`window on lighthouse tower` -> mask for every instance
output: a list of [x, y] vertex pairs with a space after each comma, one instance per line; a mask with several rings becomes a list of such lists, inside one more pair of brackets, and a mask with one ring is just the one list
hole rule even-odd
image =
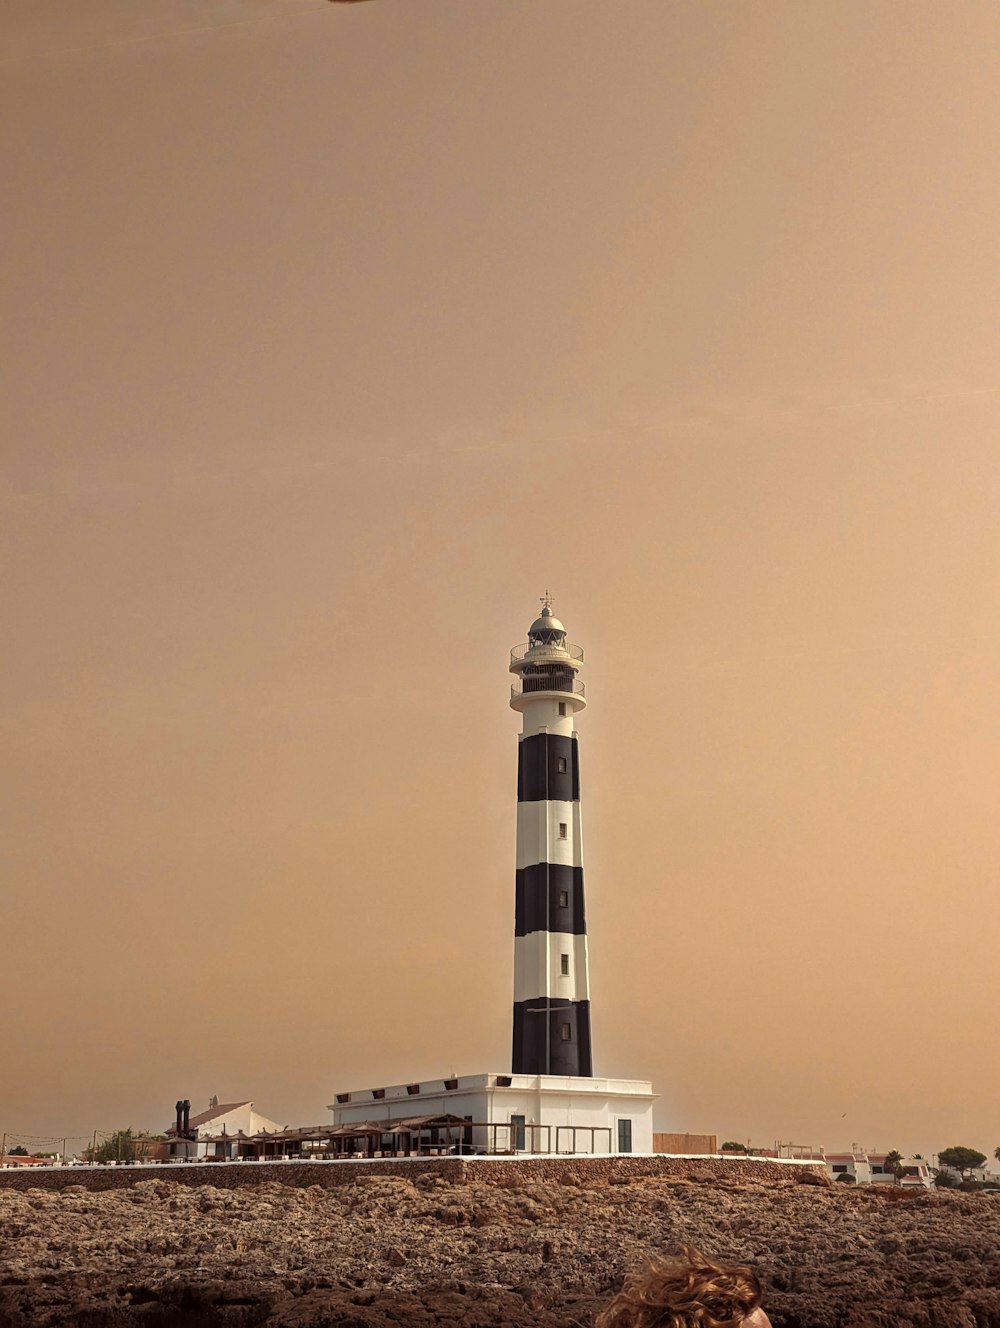
[[568, 838], [568, 823], [564, 823], [560, 822], [558, 826], [558, 839], [564, 840]]
[[569, 976], [569, 956], [566, 952], [560, 955], [560, 972], [562, 976]]

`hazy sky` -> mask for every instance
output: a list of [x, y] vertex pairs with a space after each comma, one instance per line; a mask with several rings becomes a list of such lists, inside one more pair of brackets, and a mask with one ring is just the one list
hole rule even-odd
[[546, 589], [588, 660], [582, 734], [596, 1072], [655, 1080], [659, 1127], [744, 1139], [919, 1149], [1000, 1145], [998, 726], [1000, 511], [1000, 17], [994, 1], [382, 0], [344, 7], [314, 0], [6, 0], [3, 10], [3, 366], [2, 928], [0, 1129], [37, 1135], [170, 1123], [175, 1099], [251, 1098], [272, 1119], [321, 1122], [334, 1091], [510, 1067], [517, 716], [507, 709], [507, 661]]

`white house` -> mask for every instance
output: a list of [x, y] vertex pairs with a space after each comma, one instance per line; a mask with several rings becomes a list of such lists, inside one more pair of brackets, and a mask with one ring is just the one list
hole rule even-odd
[[825, 1152], [824, 1158], [828, 1171], [835, 1181], [844, 1176], [851, 1177], [856, 1184], [897, 1184], [909, 1188], [926, 1188], [932, 1185], [932, 1176], [926, 1161], [920, 1158], [904, 1158], [899, 1165], [899, 1175], [887, 1166], [888, 1154], [869, 1152], [856, 1147], [851, 1153], [839, 1153]]
[[285, 1128], [256, 1112], [251, 1100], [221, 1104], [214, 1097], [207, 1110], [188, 1119], [188, 1129], [196, 1136], [192, 1139], [178, 1139], [175, 1125], [167, 1130], [171, 1159], [198, 1159], [206, 1157], [235, 1158], [238, 1154], [239, 1137], [266, 1132], [278, 1131]]
[[933, 1184], [933, 1176], [927, 1162], [921, 1158], [905, 1158], [901, 1164], [900, 1185], [905, 1188], [930, 1188]]
[[871, 1167], [867, 1155], [860, 1151], [856, 1150], [849, 1153], [836, 1153], [826, 1152], [824, 1156], [828, 1171], [835, 1181], [842, 1177], [848, 1177], [858, 1184], [870, 1184], [872, 1179]]
[[909, 1157], [900, 1159], [897, 1170], [891, 1170], [887, 1164], [888, 1154], [870, 1152], [868, 1156], [872, 1173], [872, 1184], [897, 1184], [910, 1188], [922, 1187], [927, 1188], [933, 1184], [933, 1178], [929, 1167], [925, 1159]]
[[653, 1152], [653, 1105], [656, 1098], [649, 1081], [567, 1076], [487, 1073], [339, 1093], [329, 1107], [336, 1125], [385, 1121], [435, 1115], [455, 1115], [467, 1121], [464, 1145], [477, 1152], [629, 1154]]

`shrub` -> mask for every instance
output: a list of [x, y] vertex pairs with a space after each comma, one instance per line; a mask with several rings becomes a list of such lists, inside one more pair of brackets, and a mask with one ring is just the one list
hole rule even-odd
[[136, 1151], [132, 1128], [116, 1131], [111, 1136], [98, 1146], [95, 1160], [99, 1163], [117, 1162], [130, 1163], [135, 1160]]
[[940, 1188], [951, 1189], [958, 1188], [959, 1182], [953, 1175], [940, 1169], [934, 1176], [934, 1183], [935, 1187]]

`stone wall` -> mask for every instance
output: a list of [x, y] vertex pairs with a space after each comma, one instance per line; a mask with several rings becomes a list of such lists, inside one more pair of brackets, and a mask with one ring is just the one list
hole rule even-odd
[[245, 1188], [275, 1182], [294, 1187], [320, 1186], [324, 1188], [360, 1183], [373, 1176], [399, 1176], [414, 1180], [421, 1175], [437, 1175], [456, 1185], [469, 1181], [500, 1185], [518, 1184], [532, 1180], [622, 1184], [638, 1178], [664, 1176], [752, 1180], [776, 1185], [796, 1182], [803, 1172], [814, 1172], [826, 1179], [826, 1168], [820, 1163], [734, 1157], [671, 1157], [667, 1156], [591, 1157], [577, 1155], [572, 1157], [464, 1158], [459, 1157], [379, 1159], [369, 1161], [216, 1163], [34, 1169], [0, 1169], [0, 1187], [19, 1190], [39, 1189], [63, 1190], [73, 1185], [88, 1190], [125, 1189], [141, 1181], [160, 1179], [196, 1187], [208, 1185], [222, 1189]]

